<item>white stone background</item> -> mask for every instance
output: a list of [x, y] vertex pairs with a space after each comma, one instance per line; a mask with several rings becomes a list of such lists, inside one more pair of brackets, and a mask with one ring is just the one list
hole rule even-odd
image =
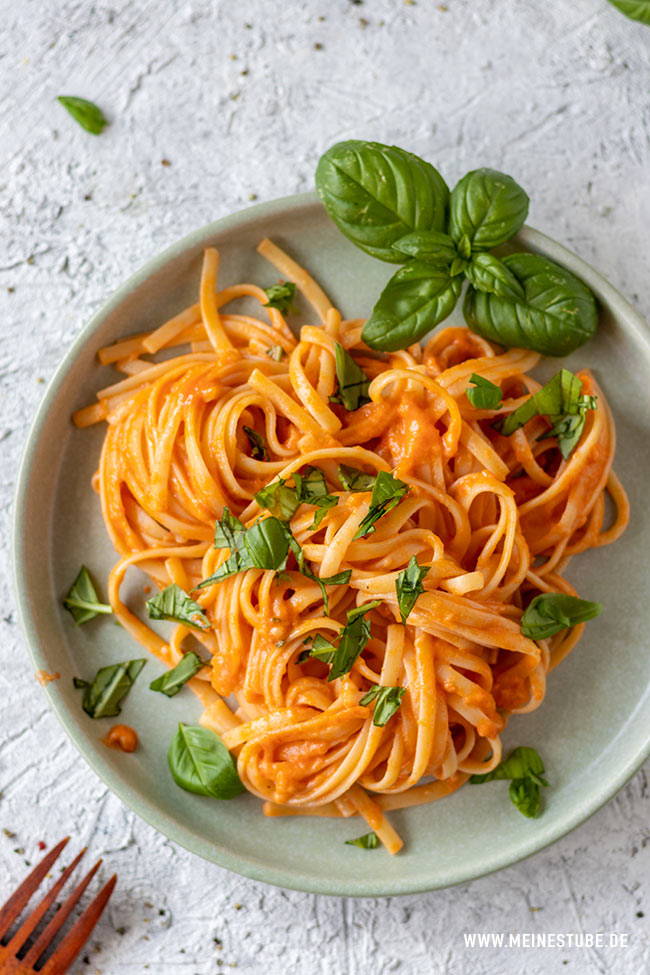
[[[599, 269], [649, 317], [648, 252], [650, 245], [650, 29], [628, 21], [604, 0], [364, 0], [222, 0], [152, 0], [148, 1], [0, 0], [0, 344], [0, 512], [3, 552], [9, 549], [12, 485], [27, 427], [47, 380], [79, 328], [132, 270], [187, 232], [249, 203], [309, 189], [317, 157], [330, 143], [351, 136], [393, 141], [435, 161], [450, 182], [477, 165], [491, 165], [515, 175], [532, 196], [530, 223], [573, 248]], [[0, 835], [0, 879], [3, 894], [38, 856], [37, 840], [50, 844], [70, 830], [119, 874], [119, 884], [85, 961], [78, 960], [72, 973], [202, 975], [235, 966], [242, 975], [421, 975], [542, 975], [598, 973], [637, 975], [650, 971], [650, 765], [592, 819], [546, 852], [492, 876], [447, 891], [398, 899], [349, 900], [287, 892], [240, 878], [178, 848], [124, 807], [89, 770], [46, 706], [18, 632], [7, 557], [0, 559], [0, 826], [16, 835]], [[463, 931], [612, 932], [629, 935], [629, 949], [467, 950]], [[101, 103], [112, 124], [99, 139], [82, 132], [53, 99], [60, 93], [80, 94]]]

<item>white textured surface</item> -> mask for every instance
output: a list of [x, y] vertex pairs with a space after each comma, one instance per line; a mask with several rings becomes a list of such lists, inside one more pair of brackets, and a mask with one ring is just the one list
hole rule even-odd
[[[0, 510], [3, 551], [8, 551], [12, 483], [27, 428], [47, 378], [78, 329], [131, 271], [187, 231], [247, 204], [253, 193], [262, 200], [310, 188], [317, 155], [329, 144], [344, 137], [370, 137], [403, 145], [434, 160], [450, 182], [478, 164], [510, 171], [532, 196], [530, 223], [579, 251], [650, 316], [647, 286], [650, 239], [650, 30], [625, 20], [603, 0], [418, 0], [414, 5], [397, 0], [231, 0], [151, 0], [147, 3], [0, 0], [0, 175], [1, 423]], [[239, 878], [172, 845], [121, 805], [86, 766], [47, 708], [17, 631], [7, 557], [0, 563], [0, 825], [17, 836], [0, 835], [0, 894], [22, 876], [40, 838], [50, 844], [69, 830], [120, 875], [119, 885], [85, 964], [80, 959], [73, 972], [202, 974], [233, 966], [246, 975], [354, 975], [600, 973], [639, 975], [650, 970], [650, 795], [647, 766], [604, 810], [553, 848], [497, 875], [448, 891], [396, 900], [346, 901], [277, 890]], [[466, 950], [463, 931], [627, 932], [630, 949]], [[113, 123], [99, 139], [85, 134], [52, 100], [60, 93], [84, 95], [101, 103]]]

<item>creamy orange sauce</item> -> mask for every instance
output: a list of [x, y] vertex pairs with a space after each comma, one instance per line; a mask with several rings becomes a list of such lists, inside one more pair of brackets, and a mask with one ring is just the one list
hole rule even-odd
[[101, 740], [107, 747], [120, 750], [126, 753], [132, 753], [137, 749], [139, 742], [138, 736], [134, 729], [127, 725], [121, 724], [117, 724], [111, 728]]
[[35, 674], [37, 680], [41, 686], [45, 686], [49, 683], [56, 680], [60, 679], [60, 672], [50, 673], [40, 668]]

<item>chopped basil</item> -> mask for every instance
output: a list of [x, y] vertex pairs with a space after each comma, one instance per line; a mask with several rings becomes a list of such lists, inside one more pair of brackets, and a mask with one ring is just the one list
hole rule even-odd
[[222, 518], [216, 522], [215, 526], [214, 549], [229, 548], [233, 551], [237, 549], [246, 531], [244, 524], [225, 507], [223, 511]]
[[541, 803], [541, 793], [539, 785], [530, 778], [512, 780], [509, 787], [509, 796], [511, 801], [522, 814], [529, 818], [536, 818], [539, 814]]
[[397, 506], [410, 489], [406, 483], [394, 477], [391, 473], [380, 471], [377, 475], [372, 491], [370, 508], [360, 525], [354, 538], [359, 538], [375, 531], [374, 525], [381, 517]]
[[373, 716], [373, 726], [384, 727], [400, 706], [401, 700], [405, 692], [405, 688], [393, 686], [385, 686], [373, 685], [359, 701], [360, 706], [369, 706], [374, 700], [375, 704]]
[[338, 498], [328, 493], [324, 472], [315, 467], [306, 465], [302, 473], [297, 472], [293, 473], [294, 487], [287, 486], [287, 481], [281, 478], [271, 483], [255, 495], [255, 499], [261, 507], [265, 507], [281, 520], [289, 521], [302, 503], [312, 504], [321, 509], [316, 513], [310, 529], [317, 529], [328, 510], [338, 504]]
[[549, 784], [543, 776], [545, 772], [543, 761], [535, 749], [527, 747], [518, 747], [491, 772], [471, 776], [469, 780], [470, 784], [480, 784], [496, 780], [510, 780], [509, 797], [518, 810], [527, 817], [534, 818], [539, 814], [541, 802], [540, 786], [547, 787]]
[[379, 838], [374, 832], [370, 832], [355, 839], [345, 841], [345, 845], [352, 845], [364, 849], [376, 849], [379, 845]]
[[[336, 647], [319, 634], [315, 635], [308, 655], [332, 665], [327, 679], [329, 683], [349, 672], [365, 647], [370, 637], [370, 624], [365, 615], [380, 604], [381, 600], [374, 600], [348, 611], [346, 624], [340, 634], [339, 643]], [[304, 652], [299, 659], [304, 659]]]
[[92, 718], [112, 717], [118, 715], [121, 711], [120, 705], [130, 690], [147, 660], [141, 658], [100, 668], [91, 682], [82, 681], [78, 678], [74, 678], [74, 686], [85, 690], [82, 702], [82, 706], [85, 712]]
[[264, 289], [268, 299], [264, 306], [276, 309], [286, 316], [292, 309], [292, 304], [295, 296], [296, 286], [294, 282], [283, 282]]
[[538, 439], [543, 439], [553, 436], [557, 438], [559, 450], [566, 461], [579, 441], [583, 429], [587, 410], [597, 408], [597, 397], [592, 395], [581, 395], [582, 384], [579, 378], [568, 370], [562, 369], [543, 387], [512, 413], [494, 425], [497, 430], [505, 436], [509, 436], [535, 416], [540, 415], [547, 416], [551, 421], [553, 427]]
[[466, 389], [466, 396], [471, 405], [478, 409], [497, 410], [501, 404], [502, 400], [502, 392], [500, 388], [487, 379], [477, 374], [473, 373], [470, 377], [470, 381], [475, 385]]
[[338, 382], [338, 395], [332, 399], [341, 402], [347, 411], [352, 412], [371, 400], [368, 395], [370, 380], [348, 352], [338, 343], [336, 343], [336, 370]]
[[256, 502], [262, 507], [267, 509], [277, 518], [283, 521], [289, 521], [293, 516], [302, 502], [296, 490], [288, 485], [284, 479], [280, 478], [266, 486], [255, 495]]
[[430, 570], [430, 566], [420, 566], [414, 556], [412, 556], [406, 569], [402, 570], [397, 577], [395, 586], [398, 600], [398, 604], [402, 622], [406, 624], [407, 619], [411, 612], [419, 595], [424, 591], [423, 580]]
[[230, 799], [245, 791], [232, 756], [216, 733], [200, 726], [191, 726], [180, 723], [168, 750], [168, 764], [175, 782], [186, 791], [223, 800]]
[[534, 640], [545, 639], [564, 629], [569, 628], [592, 619], [599, 615], [602, 610], [602, 604], [585, 600], [569, 595], [561, 593], [543, 593], [534, 598], [524, 612], [521, 618], [521, 628], [523, 635]]
[[282, 346], [276, 344], [266, 349], [266, 355], [270, 358], [279, 363], [282, 360], [284, 353]]
[[175, 696], [187, 682], [199, 672], [206, 665], [194, 651], [186, 652], [177, 665], [150, 683], [150, 689], [164, 694], [169, 697]]
[[371, 491], [374, 486], [376, 479], [376, 475], [367, 473], [356, 468], [341, 464], [338, 469], [338, 474], [339, 480], [344, 489], [349, 492], [362, 492]]
[[206, 630], [210, 628], [210, 624], [204, 613], [203, 608], [186, 594], [182, 588], [176, 584], [171, 584], [146, 603], [147, 612], [150, 618], [159, 620], [163, 619], [181, 623], [198, 630]]
[[112, 614], [112, 606], [100, 602], [88, 570], [83, 564], [70, 589], [63, 600], [63, 605], [72, 615], [77, 625], [82, 625], [100, 614]]
[[244, 425], [243, 430], [247, 437], [251, 448], [251, 458], [269, 461], [269, 455], [265, 438], [251, 427]]
[[101, 109], [93, 103], [85, 99], [73, 96], [57, 96], [57, 100], [79, 124], [83, 128], [88, 132], [92, 134], [99, 135], [108, 124]]

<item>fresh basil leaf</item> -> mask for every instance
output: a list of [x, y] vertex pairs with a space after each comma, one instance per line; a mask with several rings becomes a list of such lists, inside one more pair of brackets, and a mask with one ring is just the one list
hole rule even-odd
[[128, 693], [146, 662], [143, 658], [100, 668], [90, 683], [75, 679], [75, 687], [84, 687], [85, 691], [82, 701], [82, 706], [85, 712], [92, 718], [112, 717], [118, 715], [121, 711], [120, 705]]
[[401, 238], [393, 244], [393, 250], [410, 258], [415, 258], [437, 267], [449, 267], [459, 255], [454, 242], [448, 234], [434, 230], [419, 230]]
[[378, 837], [375, 832], [371, 832], [354, 839], [345, 841], [345, 845], [352, 845], [364, 849], [376, 849], [379, 845], [380, 842]]
[[525, 295], [523, 287], [515, 276], [505, 263], [493, 255], [485, 253], [476, 253], [465, 268], [467, 277], [476, 290], [486, 293], [490, 293], [516, 301], [525, 301]]
[[457, 256], [452, 262], [449, 268], [449, 273], [452, 278], [465, 273], [467, 270], [469, 262], [466, 258]]
[[210, 624], [200, 604], [191, 599], [178, 584], [171, 584], [146, 603], [147, 612], [150, 618], [159, 620], [164, 619], [180, 623], [195, 629], [204, 631], [210, 629]]
[[350, 139], [332, 146], [320, 159], [316, 171], [316, 189], [329, 215], [340, 231], [358, 247], [377, 258], [394, 263], [401, 263], [404, 257], [392, 247], [396, 241], [415, 230], [445, 230], [449, 192], [444, 180], [433, 166], [416, 156], [398, 147]]
[[470, 329], [484, 338], [507, 347], [527, 348], [551, 356], [564, 356], [575, 350], [595, 334], [598, 323], [598, 312], [593, 294], [579, 279], [566, 269], [536, 254], [519, 253], [503, 257], [502, 262], [524, 287], [525, 301], [517, 301], [478, 291], [473, 287], [469, 287], [466, 294], [463, 310], [466, 321]]
[[397, 271], [386, 285], [362, 331], [362, 339], [371, 348], [383, 351], [394, 351], [408, 347], [418, 340], [436, 325], [450, 315], [462, 290], [462, 278], [451, 276], [448, 268], [437, 268], [420, 260], [413, 259]]
[[346, 624], [340, 633], [339, 643], [336, 647], [318, 633], [314, 639], [308, 654], [332, 665], [327, 679], [329, 683], [349, 672], [365, 647], [370, 637], [370, 624], [365, 617], [368, 612], [380, 605], [381, 600], [374, 600], [348, 611]]
[[430, 566], [420, 566], [415, 556], [412, 556], [407, 567], [398, 574], [396, 581], [396, 590], [400, 615], [404, 625], [414, 606], [419, 595], [424, 591], [423, 580], [430, 570]]
[[173, 668], [151, 682], [149, 686], [151, 690], [163, 693], [169, 697], [175, 696], [187, 682], [199, 672], [205, 665], [199, 656], [193, 651], [186, 652], [177, 665]]
[[266, 349], [266, 355], [270, 358], [277, 362], [281, 361], [284, 355], [284, 351], [281, 345], [273, 345]]
[[283, 521], [289, 521], [293, 516], [301, 504], [301, 500], [295, 488], [289, 487], [284, 479], [280, 478], [269, 484], [255, 495], [255, 499], [260, 506], [267, 509], [277, 518]]
[[522, 814], [529, 818], [534, 818], [539, 815], [541, 802], [541, 792], [538, 784], [530, 778], [512, 780], [509, 787], [509, 796], [511, 801]]
[[73, 685], [75, 689], [84, 689], [89, 687], [90, 683], [83, 679], [77, 677], [73, 677]]
[[308, 657], [313, 657], [323, 662], [328, 664], [332, 663], [335, 658], [338, 648], [320, 634], [316, 634], [313, 639], [311, 646], [300, 655], [298, 662], [304, 662]]
[[323, 498], [329, 495], [324, 472], [318, 468], [309, 465], [304, 468], [302, 472], [294, 472], [293, 477], [299, 497], [304, 501], [309, 501], [311, 504], [315, 498]]
[[553, 424], [550, 430], [539, 436], [539, 440], [555, 437], [563, 457], [566, 461], [580, 440], [585, 423], [587, 409], [597, 409], [597, 396], [581, 396], [578, 406], [579, 411], [577, 415], [569, 415], [553, 418]]
[[359, 701], [360, 706], [368, 706], [375, 700], [375, 706], [373, 716], [373, 726], [384, 727], [400, 707], [401, 701], [406, 689], [401, 687], [373, 685]]
[[543, 762], [539, 754], [535, 749], [525, 746], [521, 746], [514, 749], [495, 769], [488, 773], [472, 775], [468, 781], [472, 784], [480, 784], [496, 780], [509, 780], [529, 778], [541, 785], [548, 786], [548, 782], [543, 778], [545, 771]]
[[650, 26], [650, 0], [610, 0], [610, 3], [631, 20], [637, 21], [646, 25]]
[[314, 518], [308, 530], [314, 530], [318, 529], [321, 523], [328, 512], [330, 510], [338, 504], [338, 498], [334, 496], [328, 496], [324, 498], [318, 498], [312, 502], [320, 509], [315, 513]]
[[467, 398], [471, 405], [478, 409], [496, 410], [500, 407], [502, 400], [502, 392], [500, 388], [487, 379], [477, 374], [473, 373], [470, 377], [470, 381], [475, 385], [467, 388], [466, 393]]
[[186, 791], [223, 800], [230, 799], [245, 791], [232, 756], [219, 737], [211, 730], [198, 726], [190, 726], [180, 723], [168, 750], [168, 764], [175, 782]]
[[258, 522], [248, 529], [244, 537], [244, 545], [255, 567], [266, 569], [284, 569], [289, 549], [291, 534], [283, 523], [275, 517], [270, 517]]
[[229, 548], [234, 553], [241, 543], [243, 536], [246, 531], [244, 524], [225, 507], [223, 510], [222, 518], [216, 522], [215, 526], [214, 549]]
[[602, 604], [585, 600], [562, 593], [543, 593], [534, 598], [521, 616], [521, 629], [524, 636], [534, 640], [546, 639], [560, 631], [595, 618], [602, 610]]
[[456, 185], [450, 195], [450, 235], [454, 241], [459, 241], [466, 235], [469, 239], [472, 251], [487, 251], [508, 240], [522, 227], [528, 214], [529, 198], [523, 189], [508, 175], [486, 168], [470, 171]]
[[307, 466], [302, 473], [295, 472], [293, 476], [295, 487], [288, 486], [282, 478], [268, 485], [255, 495], [256, 502], [282, 520], [288, 521], [292, 518], [299, 506], [303, 503], [313, 504], [320, 509], [315, 515], [310, 529], [317, 529], [329, 509], [337, 505], [338, 498], [328, 493], [324, 472], [312, 466]]
[[362, 537], [376, 530], [374, 526], [377, 521], [400, 503], [410, 489], [406, 483], [394, 477], [391, 473], [380, 471], [376, 477], [372, 492], [370, 506], [368, 512], [362, 521], [353, 539]]
[[472, 245], [469, 237], [467, 234], [463, 234], [457, 242], [456, 245], [459, 255], [466, 260], [470, 259], [472, 252]]
[[264, 289], [268, 299], [264, 306], [276, 309], [285, 315], [291, 311], [293, 301], [295, 297], [296, 287], [295, 283], [291, 282], [283, 282]]
[[246, 435], [250, 445], [252, 458], [267, 461], [269, 460], [269, 455], [265, 438], [251, 427], [244, 425], [243, 430]]
[[338, 395], [333, 400], [339, 400], [350, 413], [370, 401], [368, 394], [370, 380], [348, 352], [338, 343], [336, 343], [336, 370], [338, 382]]
[[376, 475], [367, 473], [363, 471], [347, 465], [341, 464], [338, 469], [338, 474], [339, 480], [345, 491], [352, 492], [364, 492], [371, 491], [374, 486], [376, 479]]
[[101, 109], [93, 103], [85, 99], [73, 96], [57, 96], [57, 100], [79, 124], [83, 128], [88, 132], [92, 134], [99, 135], [108, 124]]
[[99, 600], [88, 569], [83, 564], [70, 589], [63, 600], [63, 605], [73, 616], [76, 625], [81, 625], [101, 614], [112, 614], [112, 609], [110, 605], [102, 603]]

